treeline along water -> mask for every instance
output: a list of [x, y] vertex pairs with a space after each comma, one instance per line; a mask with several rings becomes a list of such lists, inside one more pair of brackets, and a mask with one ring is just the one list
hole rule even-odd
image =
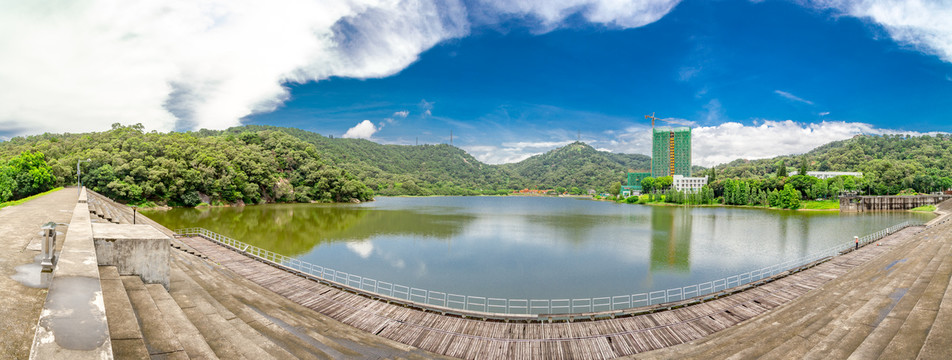
[[735, 208], [652, 207], [549, 197], [428, 197], [424, 198], [379, 198], [374, 202], [359, 204], [283, 204], [197, 209], [185, 208], [142, 212], [169, 228], [202, 227], [256, 246], [341, 271], [408, 286], [464, 295], [528, 299], [597, 297], [630, 294], [684, 286], [718, 279], [794, 259], [907, 220], [927, 221], [934, 215], [908, 212], [852, 213], [790, 211]]

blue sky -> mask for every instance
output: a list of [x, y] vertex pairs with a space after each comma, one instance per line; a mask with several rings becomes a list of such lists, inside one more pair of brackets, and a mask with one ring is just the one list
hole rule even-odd
[[[451, 130], [454, 144], [488, 163], [512, 162], [574, 141], [577, 137], [601, 150], [648, 154], [650, 125], [643, 116], [650, 113], [695, 127], [694, 163], [707, 166], [740, 158], [759, 158], [807, 151], [818, 145], [860, 134], [952, 132], [952, 26], [950, 5], [941, 1], [903, 3], [869, 0], [781, 1], [706, 1], [638, 0], [625, 4], [595, 0], [505, 2], [496, 0], [388, 2], [298, 1], [283, 5], [205, 0], [223, 7], [210, 13], [209, 7], [111, 9], [118, 14], [102, 20], [100, 5], [74, 9], [69, 21], [39, 8], [0, 4], [7, 12], [34, 22], [5, 27], [41, 26], [34, 45], [65, 30], [107, 23], [105, 32], [75, 39], [58, 49], [71, 65], [20, 81], [21, 76], [0, 69], [0, 82], [22, 90], [0, 101], [0, 138], [49, 131], [99, 131], [113, 122], [136, 123], [162, 131], [258, 124], [298, 127], [327, 135], [364, 138], [389, 144], [448, 143]], [[31, 67], [45, 54], [26, 53], [0, 65]], [[0, 40], [0, 50], [7, 54], [26, 50], [25, 39]], [[31, 97], [44, 84], [55, 91]], [[181, 31], [167, 31], [169, 22], [181, 24]]]
[[[681, 119], [709, 128], [732, 120], [748, 126], [766, 120], [812, 123], [827, 121], [862, 122], [878, 128], [923, 132], [952, 130], [952, 66], [934, 56], [897, 43], [874, 24], [852, 17], [837, 17], [828, 11], [819, 11], [784, 2], [753, 3], [741, 1], [705, 2], [683, 2], [659, 21], [640, 28], [618, 29], [583, 23], [542, 34], [532, 34], [531, 23], [511, 23], [502, 33], [496, 29], [479, 29], [470, 36], [440, 44], [422, 54], [419, 60], [394, 76], [378, 79], [334, 79], [292, 87], [292, 99], [277, 111], [248, 117], [248, 123], [293, 126], [339, 137], [362, 120], [370, 120], [378, 129], [371, 138], [383, 143], [448, 143], [451, 129], [457, 146], [474, 148], [475, 152], [502, 144], [539, 143], [541, 147], [502, 153], [502, 159], [485, 158], [492, 162], [517, 158], [576, 138], [581, 130], [583, 139], [600, 148], [643, 153], [648, 151], [644, 143], [611, 146], [618, 133], [637, 131], [648, 133], [650, 126], [643, 116], [655, 112], [661, 117]], [[398, 111], [408, 111], [407, 118], [392, 115]]]

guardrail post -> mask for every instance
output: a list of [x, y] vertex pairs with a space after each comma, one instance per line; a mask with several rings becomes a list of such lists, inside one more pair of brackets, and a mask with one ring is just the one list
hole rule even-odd
[[55, 250], [56, 234], [56, 229], [57, 223], [51, 221], [43, 225], [41, 228], [43, 230], [44, 238], [42, 241], [42, 252], [43, 258], [41, 261], [42, 272], [52, 272], [55, 259], [54, 250]]

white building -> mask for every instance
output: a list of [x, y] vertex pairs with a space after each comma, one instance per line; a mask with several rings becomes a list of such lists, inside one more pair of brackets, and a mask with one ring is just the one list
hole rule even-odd
[[707, 176], [701, 177], [685, 177], [681, 175], [672, 175], [672, 187], [676, 190], [690, 192], [698, 192], [701, 188], [707, 184], [708, 178]]
[[[863, 172], [838, 172], [816, 171], [807, 171], [807, 175], [815, 177], [819, 179], [826, 179], [838, 176], [851, 176], [859, 178], [863, 177]], [[789, 171], [788, 176], [798, 175], [799, 171]]]

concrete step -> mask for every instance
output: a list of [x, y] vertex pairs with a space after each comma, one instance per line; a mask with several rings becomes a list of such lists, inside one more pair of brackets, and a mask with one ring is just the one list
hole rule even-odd
[[175, 333], [165, 320], [164, 315], [157, 307], [150, 293], [138, 276], [120, 276], [127, 292], [142, 331], [146, 346], [151, 357], [160, 357], [170, 359], [188, 359], [188, 356]]
[[115, 266], [99, 266], [100, 280], [103, 291], [103, 298], [113, 354], [117, 359], [140, 359], [150, 357], [131, 303]]
[[952, 281], [950, 281], [945, 290], [934, 321], [919, 352], [917, 356], [918, 359], [948, 359], [952, 345], [952, 326], [940, 326], [943, 324], [952, 324]]
[[[190, 264], [185, 263], [179, 264], [194, 275], [191, 279], [196, 285], [202, 288], [202, 293], [208, 295], [203, 299], [193, 300], [198, 307], [202, 308], [206, 315], [216, 319], [208, 313], [213, 311], [230, 324], [232, 329], [247, 342], [278, 358], [295, 357], [282, 346], [277, 345], [270, 339], [261, 334], [258, 330], [248, 324], [245, 320], [255, 321], [246, 314], [249, 310], [245, 304], [239, 301], [223, 290], [236, 288], [243, 286], [230, 281], [206, 281], [205, 278], [212, 278], [212, 270], [203, 263], [197, 260]], [[207, 306], [203, 307], [201, 300], [206, 300]], [[246, 316], [240, 317], [235, 314], [242, 314]]]
[[[938, 271], [939, 266], [945, 258], [940, 254], [948, 252], [950, 244], [942, 244], [931, 237], [927, 240], [921, 241], [940, 246], [927, 248], [925, 255], [920, 258], [922, 263], [928, 261], [922, 271], [905, 272], [906, 279], [892, 296], [900, 296], [898, 300], [881, 321], [874, 325], [874, 329], [849, 357], [851, 359], [870, 359], [879, 357], [897, 334], [922, 296], [931, 281]], [[903, 295], [902, 289], [907, 289]], [[900, 266], [905, 264], [896, 264]]]
[[[853, 334], [867, 327], [861, 324], [855, 324], [860, 319], [872, 322], [878, 308], [886, 305], [879, 300], [889, 294], [870, 292], [865, 288], [855, 288], [844, 294], [835, 296], [832, 301], [820, 303], [808, 303], [796, 302], [788, 305], [797, 309], [795, 312], [802, 315], [787, 321], [774, 321], [768, 322], [758, 319], [744, 326], [758, 330], [742, 332], [743, 336], [733, 337], [733, 343], [746, 344], [741, 347], [726, 347], [702, 354], [693, 355], [703, 358], [709, 356], [715, 358], [826, 358], [823, 353], [829, 351], [829, 338], [842, 339], [846, 332]], [[877, 260], [874, 252], [861, 251], [836, 260], [841, 262], [873, 264], [882, 263], [886, 260]], [[905, 244], [894, 250], [910, 253], [927, 244]], [[889, 288], [900, 282], [896, 279], [892, 279], [891, 284], [883, 288]], [[849, 328], [861, 327], [843, 332], [844, 324], [850, 324]], [[784, 336], [763, 336], [763, 334], [784, 334]], [[834, 288], [836, 281], [823, 286]], [[862, 340], [861, 336], [856, 342], [857, 346]], [[869, 275], [867, 281], [876, 275]], [[855, 271], [866, 265], [850, 270]], [[833, 291], [822, 289], [818, 291]], [[836, 342], [836, 346], [843, 345]]]
[[[934, 253], [935, 244], [925, 241], [917, 241], [891, 251], [891, 259], [900, 258], [905, 260], [901, 262], [893, 263], [887, 260], [870, 263], [872, 268], [882, 270], [870, 272], [859, 280], [870, 284], [869, 288], [856, 288], [845, 296], [854, 297], [854, 301], [848, 305], [852, 310], [844, 314], [824, 328], [819, 331], [828, 334], [817, 342], [804, 354], [803, 359], [845, 358], [850, 355], [866, 338], [884, 314], [884, 310], [891, 306], [893, 301], [890, 297], [896, 289], [909, 285], [909, 279], [898, 276], [892, 276], [887, 280], [892, 272], [896, 270], [895, 266], [903, 265], [907, 262], [913, 261], [914, 256], [926, 256]], [[916, 262], [909, 269], [909, 273], [918, 273], [925, 269], [927, 262], [923, 260]]]
[[[863, 340], [871, 330], [868, 324], [874, 323], [879, 316], [881, 310], [889, 305], [890, 301], [888, 297], [890, 291], [896, 287], [902, 279], [896, 278], [874, 291], [867, 291], [867, 289], [854, 289], [863, 293], [850, 292], [846, 297], [852, 297], [853, 301], [848, 303], [847, 309], [842, 312], [832, 321], [817, 332], [826, 335], [812, 344], [803, 355], [802, 359], [812, 359], [819, 360], [836, 357], [830, 354], [839, 352], [840, 359], [848, 356]], [[843, 350], [844, 346], [848, 350]]]
[[[261, 296], [245, 284], [237, 282], [233, 277], [231, 281], [207, 281], [217, 274], [212, 274], [213, 270], [198, 263], [184, 264], [180, 266], [187, 267], [190, 273], [198, 274], [192, 278], [209, 293], [217, 301], [216, 308], [221, 313], [236, 316], [229, 320], [248, 339], [253, 341], [264, 350], [280, 358], [291, 356], [299, 358], [310, 358], [327, 355], [337, 358], [347, 356], [337, 351], [319, 343], [316, 339], [307, 335], [303, 332], [286, 324], [276, 324], [239, 299], [260, 298]], [[281, 307], [268, 301], [260, 301], [255, 305], [273, 308]], [[323, 347], [315, 353], [315, 347]]]
[[181, 280], [172, 289], [172, 296], [192, 322], [206, 339], [209, 345], [220, 358], [242, 358], [257, 359], [274, 358], [241, 334], [229, 320], [234, 318], [233, 313], [227, 320], [212, 304], [216, 301], [207, 292], [190, 277], [179, 269], [173, 268], [173, 276]]
[[160, 312], [165, 315], [165, 321], [173, 331], [189, 357], [194, 359], [201, 358], [207, 359], [216, 358], [215, 354], [208, 344], [204, 340], [197, 328], [191, 322], [179, 306], [162, 285], [158, 284], [147, 284], [145, 285]]
[[199, 332], [204, 340], [218, 357], [224, 359], [242, 359], [244, 358], [235, 344], [234, 344], [221, 333], [228, 330], [216, 327], [193, 303], [190, 296], [182, 292], [175, 292], [182, 287], [173, 285], [171, 295], [186, 316]]
[[[928, 267], [931, 258], [935, 255], [938, 244], [934, 241], [918, 240], [903, 251], [893, 253], [890, 259], [894, 259], [889, 264], [876, 263], [877, 270], [868, 275], [869, 289], [872, 293], [871, 299], [865, 308], [850, 319], [845, 325], [849, 331], [837, 340], [832, 351], [828, 356], [836, 358], [846, 358], [850, 356], [865, 343], [877, 328], [881, 327], [882, 323], [903, 297], [910, 296], [907, 291]], [[887, 283], [880, 282], [884, 278], [891, 278]]]
[[938, 311], [952, 274], [952, 257], [949, 250], [952, 246], [946, 245], [939, 253], [937, 257], [941, 258], [939, 268], [927, 285], [924, 292], [915, 305], [898, 332], [880, 355], [880, 359], [911, 359], [917, 356], [934, 324]]
[[[741, 347], [727, 347], [718, 349], [714, 352], [694, 355], [701, 357], [710, 356], [714, 358], [799, 358], [815, 356], [826, 351], [827, 347], [815, 348], [831, 337], [842, 338], [845, 332], [838, 331], [848, 319], [860, 319], [868, 317], [863, 315], [874, 314], [876, 306], [885, 306], [875, 299], [889, 295], [870, 293], [866, 288], [855, 288], [845, 294], [835, 297], [833, 301], [821, 303], [803, 303], [797, 302], [787, 305], [797, 308], [796, 312], [803, 315], [789, 321], [778, 321], [766, 322], [758, 319], [745, 326], [758, 330], [744, 332], [742, 336], [736, 337], [733, 342], [746, 345]], [[862, 252], [852, 253], [846, 258], [835, 260], [848, 263], [876, 263], [875, 255], [868, 251]], [[910, 252], [914, 252], [917, 247], [907, 244], [895, 250]], [[785, 336], [762, 336], [775, 333]], [[894, 279], [893, 284], [899, 281]], [[821, 289], [817, 291], [830, 291]]]

